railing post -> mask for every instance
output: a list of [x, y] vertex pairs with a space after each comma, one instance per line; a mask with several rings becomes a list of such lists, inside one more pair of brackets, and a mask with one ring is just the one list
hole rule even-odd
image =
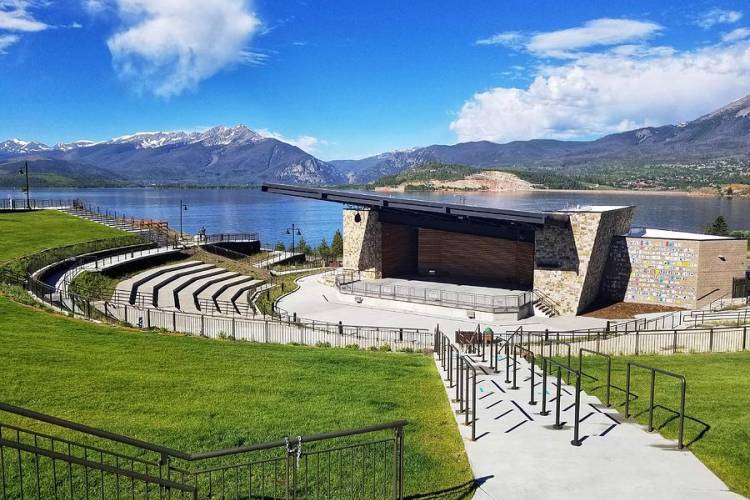
[[746, 350], [747, 340], [747, 326], [746, 326], [744, 327], [743, 328], [742, 348], [743, 351]]
[[714, 329], [712, 328], [710, 328], [709, 335], [709, 352], [713, 352], [714, 334]]
[[574, 413], [574, 437], [571, 443], [574, 446], [581, 446], [582, 443], [579, 438], [580, 405], [581, 383], [581, 373], [576, 374]]
[[556, 389], [556, 400], [555, 402], [556, 406], [555, 410], [556, 416], [556, 420], [553, 426], [554, 429], [561, 429], [562, 425], [560, 421], [561, 405], [561, 393], [562, 375], [562, 371], [560, 366], [558, 366], [556, 381], [557, 384]]
[[648, 431], [651, 432], [654, 430], [653, 423], [654, 408], [655, 388], [655, 382], [656, 372], [652, 368], [651, 373], [650, 389], [649, 402], [649, 412]]
[[629, 419], [630, 413], [629, 415], [630, 399], [630, 383], [631, 367], [630, 363], [626, 363], [626, 388], [625, 392], [626, 397], [625, 406], [625, 417]]
[[536, 405], [537, 403], [535, 400], [535, 357], [533, 352], [529, 350], [531, 358], [531, 364], [530, 395], [529, 405]]
[[517, 358], [517, 349], [515, 345], [513, 347], [513, 384], [511, 388], [513, 390], [518, 390], [519, 388], [517, 385], [517, 371], [518, 367]]

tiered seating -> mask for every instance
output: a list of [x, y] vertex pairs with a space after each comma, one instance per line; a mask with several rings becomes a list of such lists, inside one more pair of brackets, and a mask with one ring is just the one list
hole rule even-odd
[[183, 311], [187, 313], [226, 314], [244, 314], [252, 310], [247, 300], [253, 289], [263, 283], [259, 280], [209, 264], [196, 261], [188, 261], [147, 270], [118, 284], [116, 294], [119, 300], [127, 299], [132, 304], [142, 306]]

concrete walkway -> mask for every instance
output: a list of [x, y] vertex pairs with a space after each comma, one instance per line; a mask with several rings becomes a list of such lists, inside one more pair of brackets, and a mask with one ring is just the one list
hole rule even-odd
[[[587, 499], [729, 499], [742, 497], [728, 491], [727, 487], [690, 452], [678, 450], [676, 442], [665, 439], [655, 432], [650, 434], [638, 424], [624, 421], [623, 416], [604, 405], [595, 397], [582, 393], [580, 435], [583, 442], [579, 447], [571, 445], [574, 393], [575, 388], [562, 384], [561, 421], [567, 422], [561, 430], [551, 428], [555, 421], [554, 402], [547, 405], [551, 415], [540, 416], [541, 402], [530, 406], [530, 365], [519, 358], [518, 391], [505, 382], [506, 377], [504, 357], [500, 356], [500, 374], [495, 374], [484, 364], [486, 370], [479, 370], [477, 396], [477, 440], [472, 442], [470, 428], [464, 425], [464, 415], [455, 415], [475, 477], [481, 484], [475, 494], [474, 499], [537, 499], [542, 498], [578, 500]], [[535, 394], [537, 402], [541, 400], [541, 371], [536, 369]], [[455, 390], [444, 383], [450, 400], [455, 397]], [[548, 382], [548, 398], [554, 398], [554, 385]], [[614, 400], [621, 400], [621, 394], [613, 393]], [[444, 375], [438, 360], [438, 371]]]
[[339, 299], [337, 289], [322, 283], [321, 274], [299, 279], [300, 289], [282, 298], [278, 303], [281, 308], [291, 313], [296, 312], [299, 317], [329, 322], [341, 321], [345, 324], [352, 324], [374, 326], [392, 326], [396, 325], [406, 328], [422, 328], [433, 330], [438, 323], [444, 331], [472, 330], [480, 323], [482, 327], [489, 326], [496, 331], [514, 330], [521, 325], [528, 329], [541, 330], [548, 328], [553, 331], [559, 331], [582, 328], [592, 328], [606, 326], [606, 320], [583, 317], [557, 317], [553, 318], [533, 317], [518, 321], [493, 322], [478, 322], [474, 320], [461, 320], [445, 316], [407, 312], [402, 309], [372, 308], [365, 305], [357, 305]]

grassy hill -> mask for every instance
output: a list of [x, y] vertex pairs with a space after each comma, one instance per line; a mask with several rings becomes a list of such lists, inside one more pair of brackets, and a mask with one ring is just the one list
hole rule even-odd
[[[0, 359], [9, 360], [0, 372], [0, 401], [188, 451], [201, 451], [249, 444], [292, 436], [352, 428], [404, 418], [408, 419], [405, 448], [406, 494], [427, 494], [468, 484], [473, 479], [439, 374], [431, 357], [418, 354], [397, 353], [220, 341], [97, 324], [58, 315], [34, 306], [15, 302], [12, 297], [34, 304], [22, 290], [0, 286]], [[118, 231], [52, 211], [0, 215], [0, 229], [4, 235], [0, 261], [19, 257], [46, 248], [122, 234]], [[21, 423], [18, 418], [0, 413], [0, 423]], [[50, 430], [36, 424], [38, 430]]]
[[126, 232], [76, 217], [54, 210], [22, 212], [0, 214], [0, 233], [3, 237], [0, 247], [0, 263], [49, 248], [57, 247], [94, 240], [127, 235]]

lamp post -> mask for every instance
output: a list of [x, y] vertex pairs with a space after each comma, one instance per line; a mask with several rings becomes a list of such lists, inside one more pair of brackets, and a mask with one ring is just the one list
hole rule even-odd
[[292, 239], [292, 246], [291, 250], [292, 254], [294, 254], [295, 244], [295, 235], [300, 236], [302, 235], [300, 228], [293, 223], [290, 228], [286, 228], [286, 233], [287, 235], [291, 235]]
[[187, 204], [186, 206], [180, 198], [180, 206], [179, 210], [180, 216], [180, 240], [184, 239], [183, 238], [183, 211], [187, 211], [188, 209]]
[[18, 174], [25, 175], [25, 183], [26, 203], [26, 209], [30, 211], [30, 201], [29, 178], [29, 171], [28, 162], [24, 162], [25, 164], [24, 168], [20, 170]]

